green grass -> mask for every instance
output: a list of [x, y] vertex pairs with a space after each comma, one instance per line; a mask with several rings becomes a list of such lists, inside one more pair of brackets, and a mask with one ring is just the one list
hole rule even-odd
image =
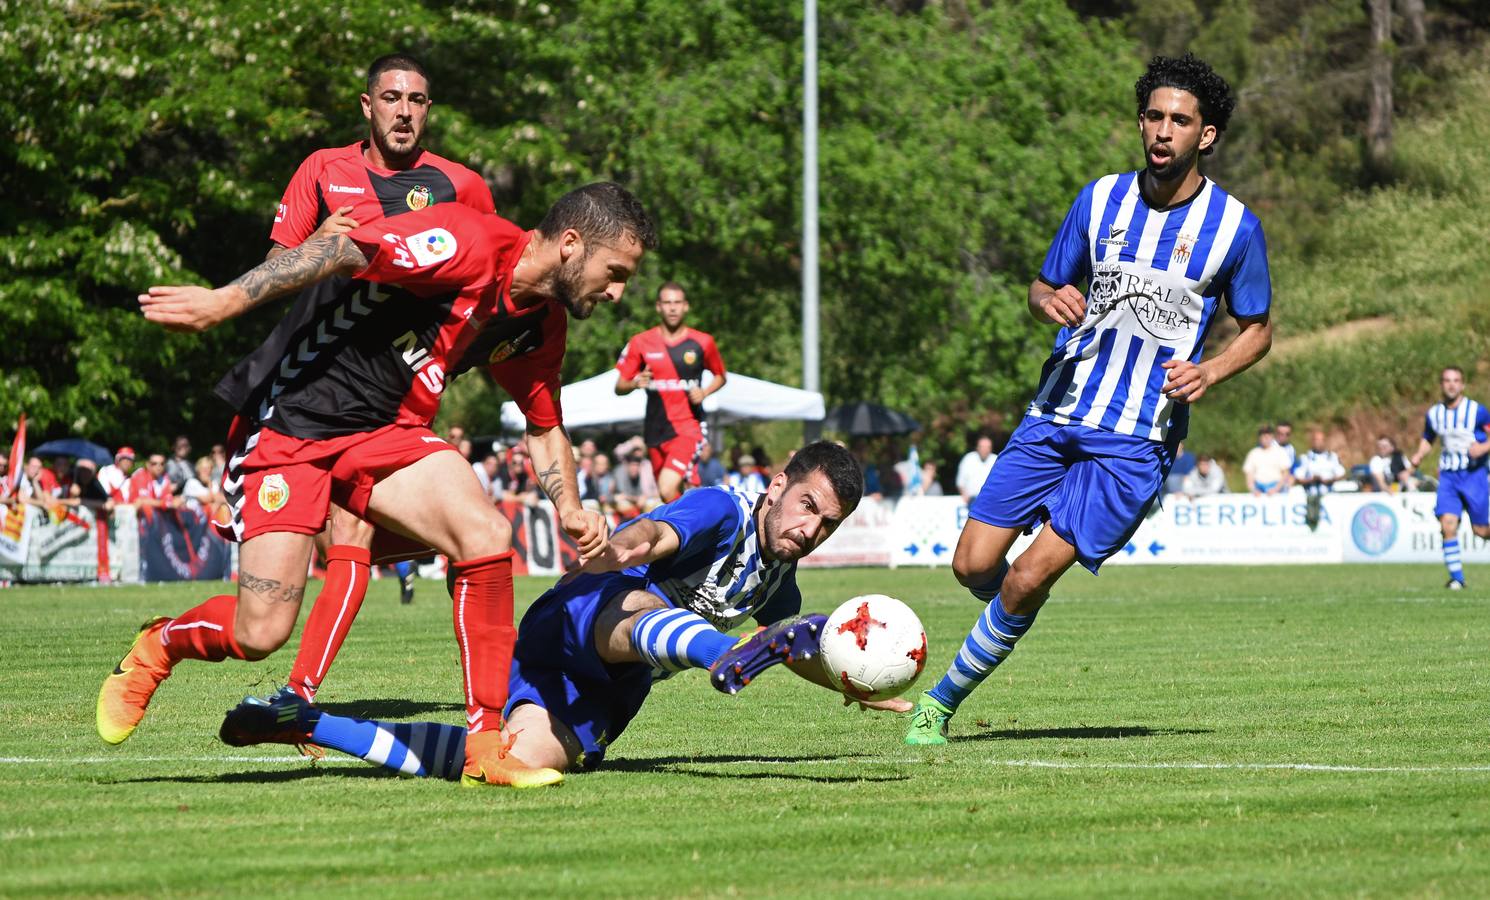
[[[202, 587], [20, 588], [5, 591], [0, 702], [0, 895], [389, 895], [413, 890], [502, 896], [931, 895], [1483, 895], [1490, 891], [1489, 576], [1471, 569], [1472, 590], [1449, 595], [1435, 566], [1335, 567], [1307, 568], [1114, 568], [1098, 578], [1072, 573], [1018, 651], [954, 718], [952, 745], [917, 751], [902, 745], [903, 719], [842, 709], [829, 694], [777, 670], [735, 699], [715, 694], [696, 673], [661, 685], [600, 770], [544, 792], [467, 791], [448, 783], [394, 778], [361, 763], [309, 765], [284, 748], [227, 749], [214, 740], [221, 713], [247, 691], [264, 692], [288, 671], [288, 652], [260, 664], [182, 664], [128, 744], [108, 749], [92, 731], [94, 691], [146, 615], [181, 610], [202, 596]], [[415, 606], [399, 607], [390, 580], [378, 582], [320, 699], [336, 711], [454, 722], [462, 715], [448, 603], [435, 583], [423, 582]], [[931, 635], [930, 686], [980, 609], [945, 572], [895, 571], [806, 572], [803, 591], [823, 609], [856, 592], [889, 591], [916, 605]], [[532, 598], [542, 583], [526, 580], [518, 594]], [[1282, 767], [1298, 764], [1350, 767], [1341, 771]]]

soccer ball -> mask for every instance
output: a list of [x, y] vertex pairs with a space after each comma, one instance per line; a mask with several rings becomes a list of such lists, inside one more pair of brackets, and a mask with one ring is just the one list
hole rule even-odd
[[906, 604], [886, 595], [874, 594], [856, 597], [844, 603], [828, 616], [820, 640], [820, 658], [832, 683], [850, 697], [860, 700], [879, 700], [896, 696], [908, 689], [922, 673], [926, 657], [926, 637], [920, 620]]

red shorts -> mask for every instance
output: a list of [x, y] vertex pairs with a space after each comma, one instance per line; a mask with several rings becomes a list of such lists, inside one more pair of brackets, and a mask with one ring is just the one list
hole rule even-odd
[[[233, 508], [232, 535], [244, 542], [259, 534], [275, 532], [318, 534], [325, 526], [331, 500], [364, 519], [372, 488], [378, 481], [432, 453], [455, 449], [426, 427], [394, 424], [376, 430], [320, 440], [294, 438], [264, 427], [242, 440], [225, 470], [223, 486]], [[242, 425], [236, 420], [229, 440], [232, 445]]]
[[684, 484], [697, 487], [699, 481], [696, 465], [702, 446], [706, 439], [701, 435], [681, 435], [665, 442], [661, 446], [648, 448], [650, 460], [655, 478], [660, 479], [661, 474], [665, 469], [673, 471], [682, 476]]

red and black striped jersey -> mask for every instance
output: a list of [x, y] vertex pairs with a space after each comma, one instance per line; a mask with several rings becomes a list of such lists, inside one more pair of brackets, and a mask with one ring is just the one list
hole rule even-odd
[[651, 370], [652, 380], [647, 389], [647, 405], [644, 426], [644, 438], [648, 446], [658, 446], [681, 435], [702, 436], [703, 407], [692, 405], [687, 391], [702, 386], [702, 374], [706, 369], [718, 377], [725, 374], [725, 367], [714, 340], [709, 334], [686, 327], [677, 339], [669, 341], [659, 326], [632, 336], [615, 365], [622, 378], [635, 379], [645, 367]]
[[350, 215], [359, 225], [444, 203], [462, 203], [480, 212], [493, 213], [495, 209], [490, 189], [475, 171], [424, 149], [412, 167], [402, 170], [387, 170], [369, 164], [364, 155], [365, 141], [346, 146], [319, 150], [305, 159], [292, 178], [280, 201], [270, 238], [284, 247], [295, 247], [310, 237], [330, 214], [343, 206], [352, 206]]
[[318, 439], [371, 430], [393, 423], [427, 425], [436, 413], [448, 374], [464, 359], [478, 333], [489, 323], [530, 312], [513, 306], [509, 293], [512, 271], [529, 241], [528, 232], [493, 214], [480, 214], [461, 204], [449, 202], [364, 225], [349, 234], [371, 262], [353, 278], [331, 278], [303, 292], [292, 309], [259, 348], [241, 361], [217, 386], [217, 394], [243, 413], [291, 437]]
[[541, 428], [557, 427], [563, 423], [560, 399], [562, 365], [566, 349], [568, 318], [564, 308], [555, 300], [547, 299], [541, 304], [488, 320], [448, 378], [454, 378], [472, 369], [484, 366], [490, 375], [515, 402], [530, 426]]

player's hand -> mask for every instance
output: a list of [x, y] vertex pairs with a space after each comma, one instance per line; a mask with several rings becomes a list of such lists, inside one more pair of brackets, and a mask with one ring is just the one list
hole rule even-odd
[[232, 317], [234, 308], [224, 289], [215, 290], [198, 286], [152, 286], [147, 293], [137, 296], [141, 310], [147, 320], [160, 325], [170, 331], [186, 333], [201, 333]]
[[1211, 375], [1202, 367], [1186, 360], [1172, 360], [1163, 364], [1162, 368], [1168, 371], [1162, 391], [1166, 397], [1177, 402], [1194, 403], [1202, 397], [1213, 382]]
[[353, 208], [350, 204], [339, 208], [323, 222], [312, 235], [310, 239], [323, 238], [339, 234], [344, 234], [359, 227], [359, 223], [348, 215]]
[[1468, 455], [1472, 458], [1478, 458], [1490, 453], [1490, 441], [1473, 443], [1468, 450]]
[[649, 366], [644, 365], [641, 371], [635, 379], [636, 388], [647, 389], [650, 387], [653, 377]]
[[601, 512], [580, 508], [570, 510], [561, 517], [561, 527], [567, 535], [575, 541], [579, 551], [581, 561], [585, 561], [598, 554], [605, 546], [610, 534], [610, 524]]
[[903, 714], [914, 710], [914, 705], [908, 701], [899, 697], [876, 701], [857, 700], [851, 697], [845, 696], [843, 705], [848, 706], [857, 703], [861, 710], [885, 711]]
[[703, 403], [704, 397], [703, 389], [700, 387], [689, 388], [687, 392], [691, 405], [698, 406]]
[[635, 563], [643, 562], [652, 544], [646, 540], [630, 548], [619, 548], [614, 544], [607, 541], [596, 555], [584, 561], [579, 566], [568, 571], [560, 580], [559, 584], [566, 584], [583, 574], [589, 574], [620, 571]]
[[1082, 294], [1074, 286], [1066, 285], [1051, 292], [1039, 301], [1039, 307], [1043, 313], [1057, 324], [1068, 327], [1076, 327], [1085, 319], [1086, 303]]

